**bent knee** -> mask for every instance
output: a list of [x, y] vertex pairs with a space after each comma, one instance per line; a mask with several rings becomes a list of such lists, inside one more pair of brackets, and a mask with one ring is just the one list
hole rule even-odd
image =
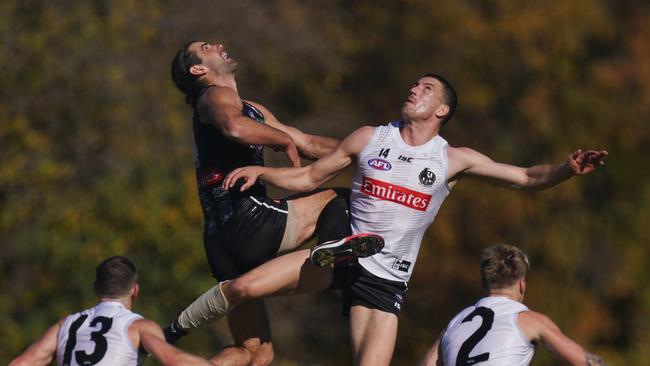
[[249, 350], [251, 353], [251, 362], [248, 364], [251, 366], [267, 366], [271, 364], [273, 360], [274, 354], [272, 346], [269, 342], [268, 344], [264, 344], [254, 350]]
[[231, 304], [237, 304], [248, 300], [252, 298], [251, 291], [252, 286], [250, 281], [244, 279], [238, 278], [228, 282], [227, 296]]

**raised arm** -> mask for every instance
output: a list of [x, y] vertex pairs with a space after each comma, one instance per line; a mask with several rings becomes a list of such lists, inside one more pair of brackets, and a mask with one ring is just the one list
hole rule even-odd
[[334, 151], [313, 163], [307, 166], [298, 168], [274, 168], [254, 166], [239, 168], [230, 173], [224, 181], [223, 186], [228, 189], [232, 188], [239, 179], [243, 179], [245, 183], [241, 187], [242, 192], [252, 186], [258, 178], [277, 187], [288, 190], [300, 192], [311, 191], [335, 176], [351, 163], [369, 142], [374, 132], [374, 127], [362, 127], [354, 132], [342, 141]]
[[154, 322], [150, 320], [141, 319], [134, 322], [129, 329], [130, 334], [133, 328], [139, 338], [139, 343], [163, 365], [168, 366], [179, 366], [183, 365], [194, 366], [215, 366], [212, 363], [202, 358], [184, 352], [166, 342], [161, 328]]
[[496, 162], [484, 155], [470, 148], [463, 148], [449, 147], [448, 152], [449, 162], [450, 182], [453, 183], [464, 176], [470, 176], [482, 179], [492, 184], [527, 190], [539, 190], [554, 186], [576, 175], [584, 175], [592, 172], [599, 166], [604, 165], [604, 160], [608, 154], [607, 151], [588, 150], [584, 151], [579, 149], [570, 155], [565, 163], [536, 165], [528, 168], [519, 167], [508, 164]]
[[284, 151], [293, 166], [300, 166], [300, 161], [295, 143], [289, 134], [271, 126], [258, 123], [241, 113], [243, 105], [236, 92], [229, 88], [217, 86], [208, 89], [198, 102], [197, 108], [202, 122], [213, 124], [225, 137], [242, 144], [251, 144], [267, 146], [277, 151]]
[[550, 351], [573, 366], [606, 366], [604, 360], [599, 356], [584, 350], [581, 346], [571, 339], [563, 334], [557, 325], [548, 317], [540, 313], [532, 311], [526, 311], [519, 314], [517, 320], [524, 334], [533, 342], [540, 342]]
[[339, 140], [332, 138], [308, 134], [304, 133], [298, 129], [290, 126], [285, 125], [278, 120], [270, 111], [263, 106], [255, 102], [247, 101], [259, 109], [265, 116], [267, 124], [288, 134], [293, 140], [302, 156], [311, 160], [316, 160], [334, 151], [338, 145]]
[[49, 365], [52, 360], [52, 358], [56, 351], [57, 340], [57, 336], [61, 323], [60, 321], [52, 326], [35, 342], [29, 347], [19, 356], [9, 363], [9, 366], [28, 366]]

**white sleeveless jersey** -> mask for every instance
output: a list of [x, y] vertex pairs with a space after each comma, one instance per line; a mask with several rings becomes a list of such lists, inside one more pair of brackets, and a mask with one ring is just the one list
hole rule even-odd
[[59, 366], [92, 365], [104, 366], [115, 365], [133, 366], [142, 364], [144, 359], [138, 359], [138, 352], [128, 337], [128, 329], [132, 322], [143, 317], [128, 310], [120, 302], [101, 302], [94, 307], [66, 317], [58, 333], [57, 340], [57, 362]]
[[407, 145], [401, 137], [399, 127], [401, 122], [397, 121], [384, 126], [377, 127], [371, 140], [358, 157], [357, 173], [353, 181], [351, 200], [351, 227], [354, 234], [366, 232], [381, 235], [385, 241], [385, 246], [379, 254], [359, 259], [359, 263], [367, 270], [378, 277], [395, 281], [408, 282], [415, 264], [424, 232], [432, 222], [442, 203], [450, 191], [447, 181], [447, 141], [437, 135], [423, 145], [415, 146]]
[[465, 309], [453, 318], [445, 331], [440, 344], [443, 354], [444, 365], [449, 366], [472, 365], [476, 364], [482, 366], [522, 366], [529, 365], [534, 353], [534, 347], [520, 329], [517, 322], [517, 315], [521, 312], [529, 310], [526, 306], [518, 302], [502, 297], [485, 297], [472, 306]]

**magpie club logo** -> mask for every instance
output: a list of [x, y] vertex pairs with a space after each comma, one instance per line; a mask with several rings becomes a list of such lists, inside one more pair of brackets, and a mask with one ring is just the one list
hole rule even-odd
[[429, 170], [428, 168], [423, 168], [425, 169], [421, 171], [419, 175], [419, 180], [422, 185], [427, 186], [432, 186], [436, 179], [434, 172]]

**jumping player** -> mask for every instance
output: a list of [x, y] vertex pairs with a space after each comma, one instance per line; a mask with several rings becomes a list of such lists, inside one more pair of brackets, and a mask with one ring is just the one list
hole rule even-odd
[[[299, 153], [308, 158], [315, 159], [333, 151], [339, 142], [335, 139], [305, 134], [297, 129], [280, 123], [270, 111], [258, 103], [240, 97], [235, 78], [237, 62], [228, 55], [223, 45], [204, 42], [190, 42], [178, 52], [171, 64], [171, 77], [193, 109], [193, 130], [195, 146], [195, 159], [199, 196], [204, 215], [204, 245], [208, 261], [214, 277], [220, 281], [234, 278], [274, 257], [277, 253], [294, 249], [317, 232], [319, 242], [342, 238], [335, 227], [349, 227], [348, 202], [349, 190], [336, 191], [329, 189], [286, 200], [277, 200], [267, 197], [265, 185], [261, 182], [251, 185], [247, 192], [222, 188], [222, 179], [234, 169], [249, 165], [264, 166], [263, 147], [266, 146], [285, 153], [293, 166], [300, 166]], [[258, 300], [239, 307], [229, 315], [229, 324], [237, 347], [228, 347], [211, 361], [245, 365], [252, 363], [256, 365], [269, 365], [273, 357], [269, 323], [263, 300]], [[194, 306], [182, 312], [177, 321], [165, 329], [166, 338], [173, 343], [181, 336], [194, 328]], [[195, 307], [202, 308], [209, 307], [214, 290], [210, 290], [195, 303]], [[366, 247], [358, 255], [370, 255], [380, 247]], [[372, 243], [384, 245], [376, 240]]]
[[133, 303], [138, 295], [139, 291], [135, 266], [125, 257], [118, 256], [106, 259], [97, 267], [94, 288], [100, 302], [92, 308], [68, 316], [50, 327], [40, 339], [33, 344], [22, 354], [11, 362], [10, 366], [27, 366], [48, 365], [56, 353], [56, 363], [61, 366], [92, 365], [102, 366], [111, 365], [136, 366], [142, 364], [145, 353], [139, 353], [138, 348], [144, 349], [164, 365], [191, 365], [214, 366], [209, 361], [183, 352], [165, 342], [162, 330], [156, 323], [132, 312]]
[[563, 334], [557, 325], [546, 315], [533, 311], [522, 304], [526, 288], [526, 275], [529, 265], [527, 256], [518, 248], [506, 245], [498, 245], [483, 250], [481, 254], [481, 281], [487, 296], [481, 299], [475, 304], [464, 309], [453, 318], [439, 339], [431, 347], [420, 366], [498, 365], [503, 366], [525, 366], [530, 364], [537, 344], [541, 343], [551, 352], [569, 364], [575, 366], [602, 366], [606, 365], [602, 358], [585, 350], [575, 342]]
[[[242, 192], [255, 184], [259, 179], [281, 188], [296, 191], [313, 190], [339, 173], [356, 160], [357, 172], [352, 184], [351, 207], [351, 225], [353, 233], [372, 232], [385, 238], [385, 247], [376, 255], [358, 260], [358, 264], [319, 268], [309, 263], [309, 251], [299, 251], [283, 255], [233, 280], [220, 284], [215, 291], [214, 307], [203, 318], [215, 318], [237, 305], [253, 299], [274, 294], [304, 292], [338, 288], [343, 290], [346, 308], [350, 310], [352, 341], [355, 363], [359, 365], [389, 365], [392, 356], [397, 330], [399, 312], [404, 302], [407, 285], [415, 264], [424, 232], [432, 222], [439, 208], [453, 186], [463, 177], [476, 177], [493, 184], [528, 190], [542, 189], [556, 185], [576, 175], [588, 174], [604, 163], [607, 151], [574, 151], [564, 163], [523, 168], [493, 161], [486, 156], [470, 148], [449, 146], [438, 133], [442, 125], [451, 119], [457, 104], [456, 94], [450, 84], [438, 74], [426, 74], [413, 84], [401, 111], [402, 119], [379, 127], [362, 127], [343, 140], [334, 152], [303, 168], [270, 168], [254, 166], [234, 170], [224, 181], [224, 187], [231, 188], [243, 178]], [[337, 246], [327, 245], [313, 249], [312, 258], [317, 261], [323, 251], [334, 251]]]

